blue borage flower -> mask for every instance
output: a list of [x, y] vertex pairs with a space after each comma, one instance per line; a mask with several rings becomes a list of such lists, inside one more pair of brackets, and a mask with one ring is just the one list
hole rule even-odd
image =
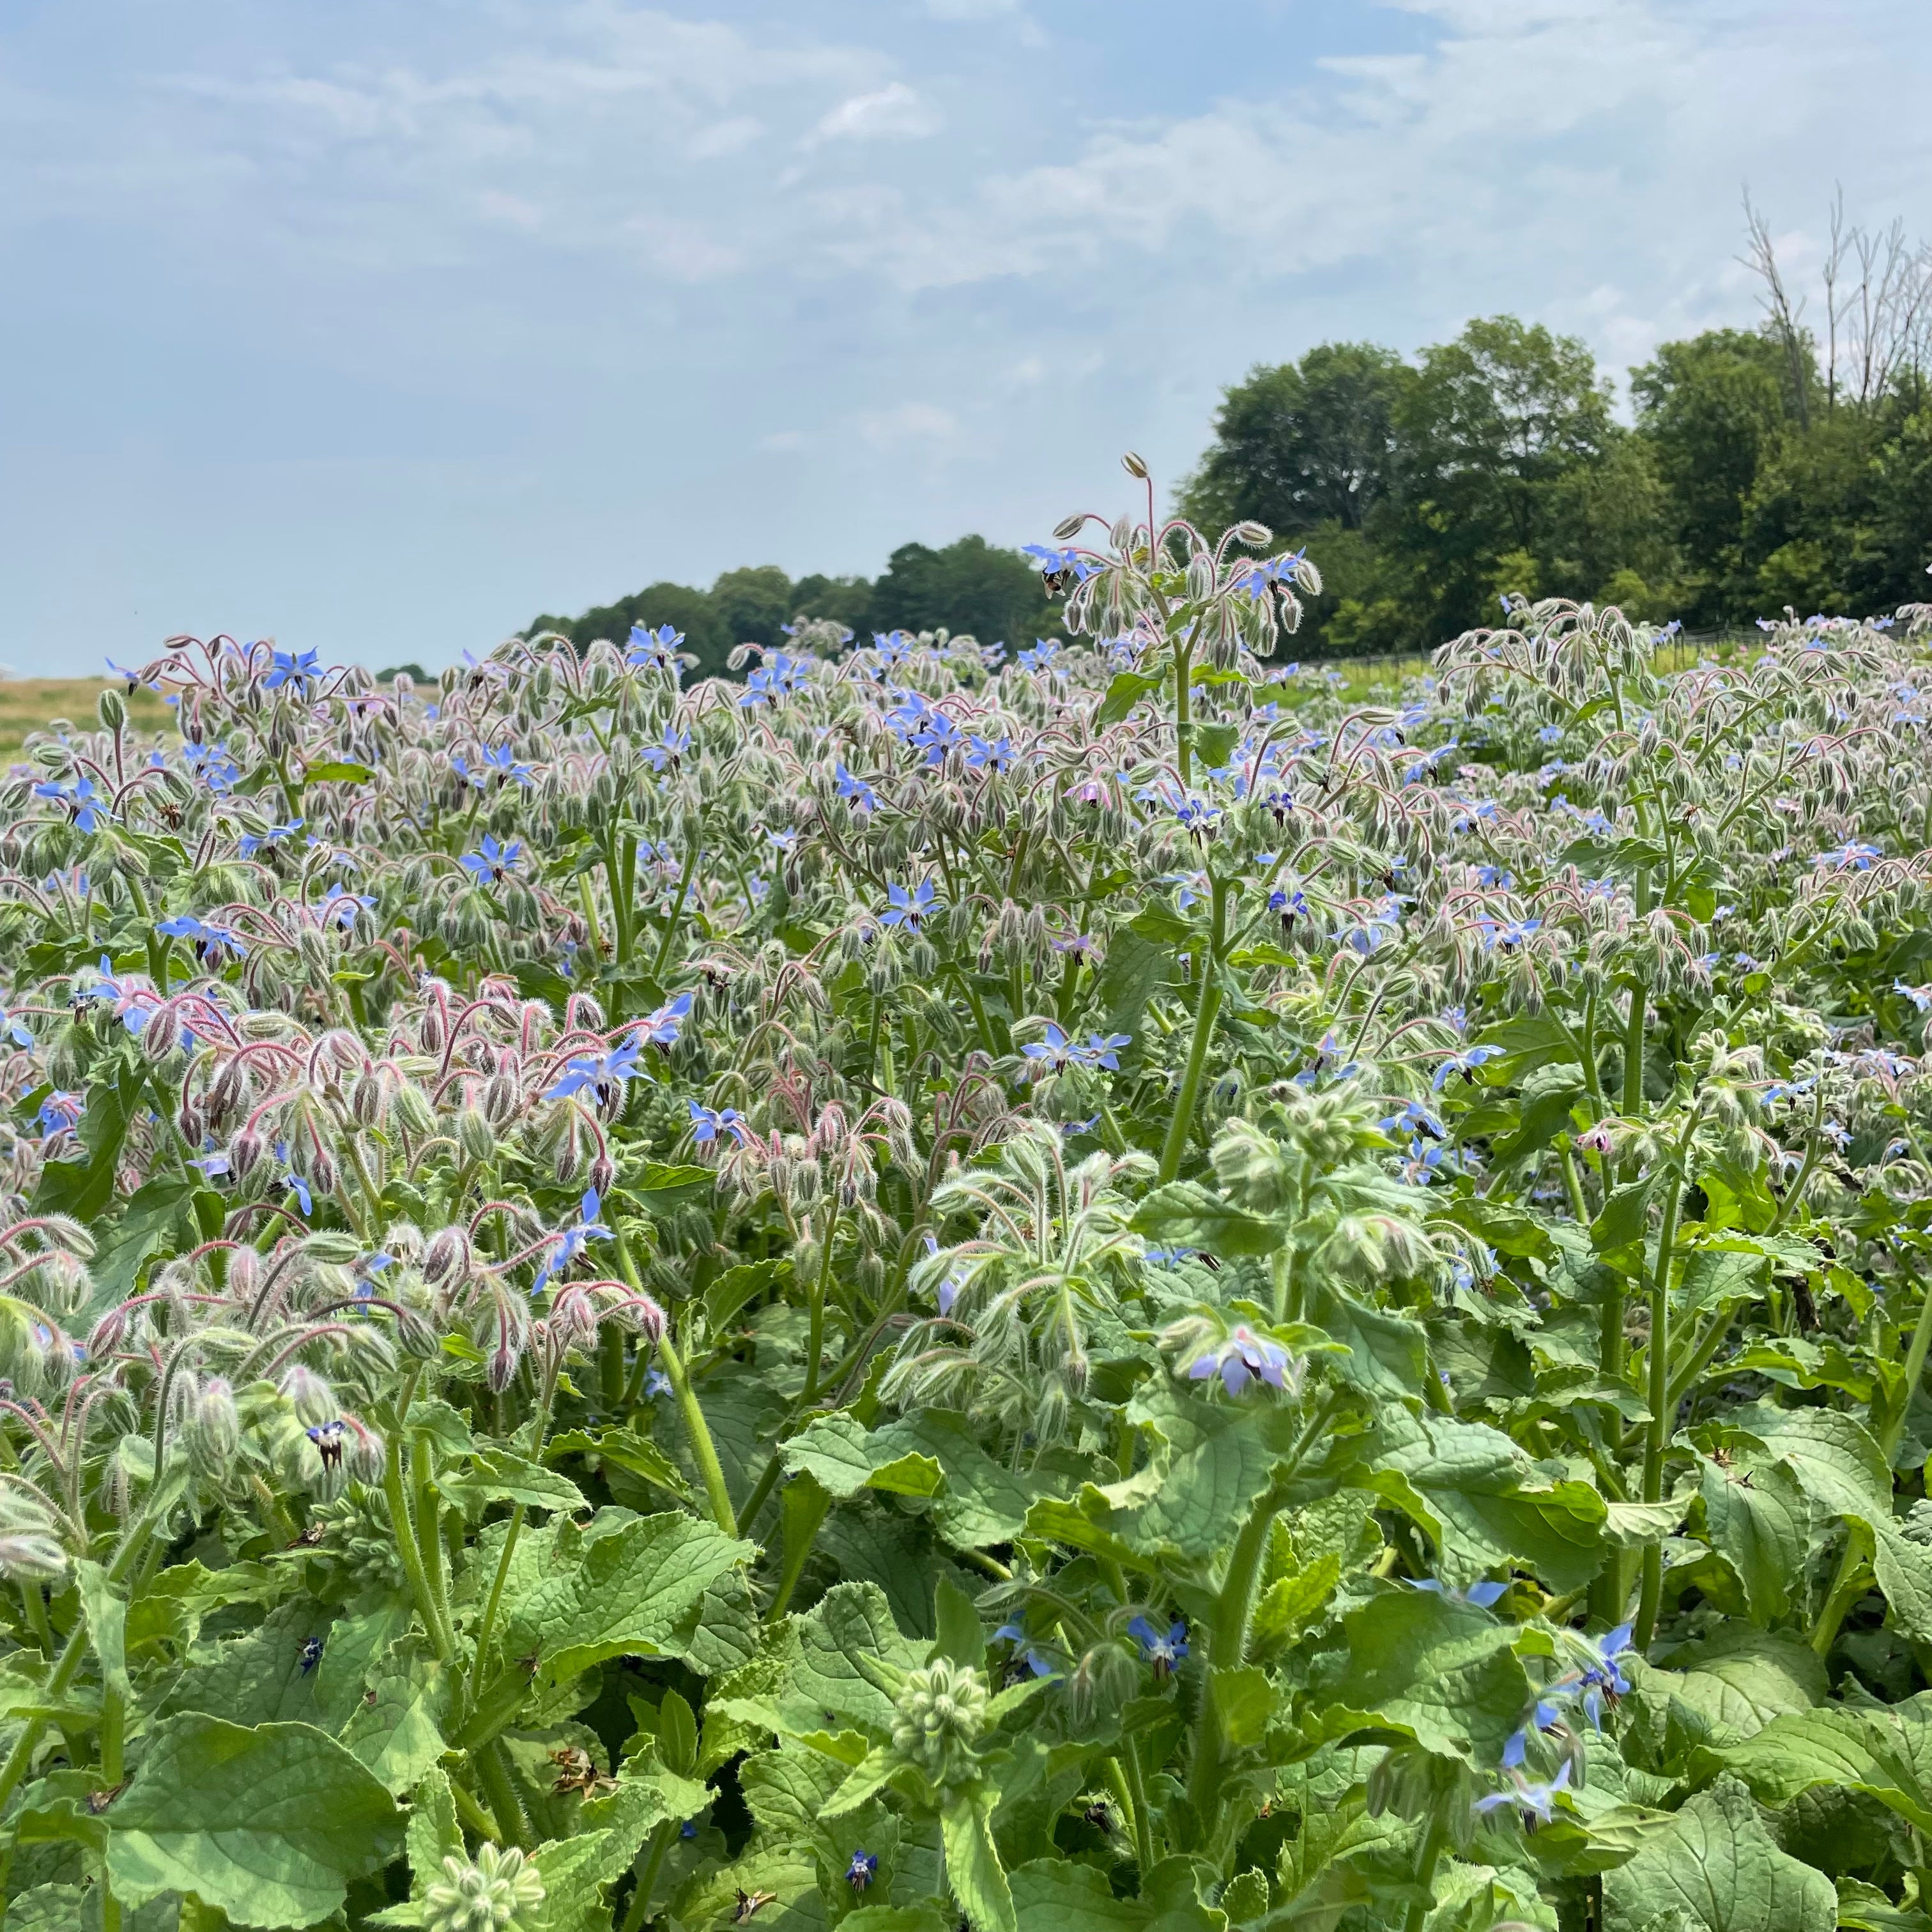
[[595, 1090], [599, 1104], [608, 1103], [623, 1082], [644, 1076], [644, 1070], [639, 1064], [643, 1042], [634, 1036], [601, 1054], [572, 1057], [562, 1072], [542, 1096], [545, 1100], [568, 1097], [590, 1088]]
[[1502, 1048], [1480, 1045], [1471, 1046], [1449, 1057], [1438, 1066], [1431, 1082], [1432, 1091], [1443, 1092], [1450, 1078], [1460, 1073], [1466, 1080], [1472, 1082], [1477, 1070], [1504, 1054]]
[[57, 1090], [50, 1093], [42, 1101], [34, 1119], [44, 1136], [49, 1139], [74, 1130], [85, 1112], [85, 1099], [80, 1094]]
[[842, 760], [836, 764], [836, 795], [850, 802], [854, 811], [866, 814], [875, 813], [878, 808], [878, 796], [871, 784], [854, 776]]
[[685, 643], [685, 635], [668, 622], [654, 630], [634, 623], [629, 631], [626, 662], [634, 668], [670, 671], [681, 678], [682, 667], [678, 656], [678, 647]]
[[578, 1220], [548, 1236], [545, 1255], [530, 1292], [533, 1297], [541, 1293], [553, 1278], [562, 1272], [590, 1241], [612, 1239], [612, 1230], [598, 1219], [602, 1203], [597, 1190], [588, 1189], [581, 1198]]
[[1176, 1618], [1164, 1631], [1144, 1616], [1137, 1616], [1128, 1622], [1127, 1632], [1139, 1645], [1143, 1660], [1152, 1666], [1156, 1678], [1168, 1676], [1190, 1654], [1186, 1622]]
[[196, 956], [206, 966], [215, 967], [224, 963], [229, 958], [240, 958], [247, 956], [248, 947], [232, 928], [208, 922], [194, 916], [182, 915], [158, 922], [155, 930], [165, 937], [191, 940]]
[[1022, 546], [1022, 553], [1033, 558], [1042, 573], [1050, 577], [1071, 576], [1077, 584], [1097, 573], [1098, 564], [1077, 549], [1030, 544]]
[[514, 840], [501, 844], [493, 835], [484, 835], [478, 850], [462, 855], [458, 861], [462, 868], [480, 882], [500, 883], [520, 869], [524, 862], [524, 848], [520, 842]]
[[694, 1004], [694, 995], [688, 992], [674, 995], [637, 1024], [637, 1038], [642, 1042], [667, 1048], [678, 1043], [685, 1022], [688, 1018]]
[[1517, 1810], [1527, 1828], [1552, 1822], [1556, 1800], [1569, 1787], [1571, 1766], [1566, 1760], [1549, 1781], [1540, 1784], [1527, 1780], [1515, 1767], [1506, 1767], [1510, 1783], [1507, 1789], [1474, 1800], [1473, 1809], [1480, 1816], [1505, 1808]]
[[693, 741], [689, 730], [680, 731], [668, 724], [664, 727], [660, 740], [644, 747], [640, 754], [655, 771], [662, 773], [688, 754]]
[[513, 782], [527, 790], [535, 784], [535, 767], [519, 760], [511, 746], [505, 744], [484, 749], [476, 765], [470, 766], [460, 754], [452, 757], [452, 767], [473, 787], [482, 790], [494, 779], [499, 783]]
[[260, 832], [245, 832], [240, 836], [237, 845], [243, 858], [252, 858], [263, 850], [291, 838], [304, 828], [304, 820], [298, 818], [285, 824], [272, 824]]
[[920, 930], [926, 917], [934, 911], [944, 909], [943, 903], [936, 900], [934, 887], [929, 881], [922, 881], [912, 890], [898, 884], [889, 884], [887, 905], [879, 915], [882, 924], [916, 933]]
[[1257, 1380], [1282, 1392], [1298, 1389], [1304, 1365], [1279, 1343], [1256, 1333], [1245, 1324], [1236, 1324], [1218, 1345], [1192, 1360], [1186, 1372], [1190, 1379], [1204, 1380], [1218, 1375], [1229, 1396], [1237, 1396]]
[[855, 1893], [862, 1894], [876, 1876], [879, 1862], [878, 1856], [860, 1848], [854, 1850], [845, 1871], [846, 1881]]
[[63, 803], [68, 810], [72, 822], [82, 833], [92, 836], [104, 824], [115, 822], [115, 815], [97, 790], [92, 778], [82, 778], [70, 784], [47, 780], [32, 787], [33, 796]]
[[320, 681], [323, 674], [317, 649], [296, 653], [272, 648], [272, 665], [263, 681], [266, 688], [274, 689], [293, 686], [296, 697], [306, 698], [312, 685]]
[[294, 1192], [302, 1214], [305, 1218], [313, 1215], [313, 1201], [310, 1190], [304, 1178], [293, 1170], [290, 1148], [286, 1140], [279, 1140], [274, 1145], [274, 1158], [282, 1170], [279, 1183], [285, 1191]]
[[1090, 1034], [1085, 1043], [1074, 1042], [1057, 1022], [1047, 1022], [1043, 1040], [1024, 1044], [1021, 1049], [1025, 1057], [1034, 1061], [1036, 1078], [1048, 1072], [1064, 1072], [1070, 1065], [1118, 1071], [1118, 1049], [1131, 1044], [1131, 1035]]
[[693, 1100], [688, 1102], [694, 1141], [700, 1147], [712, 1144], [721, 1134], [730, 1134], [742, 1147], [751, 1142], [752, 1136], [742, 1115], [735, 1108], [715, 1109]]
[[992, 1642], [1010, 1643], [1015, 1646], [1014, 1663], [1024, 1666], [1033, 1676], [1043, 1678], [1056, 1675], [1057, 1666], [1052, 1655], [1034, 1642], [1018, 1622], [1009, 1622], [999, 1627], [993, 1634]]

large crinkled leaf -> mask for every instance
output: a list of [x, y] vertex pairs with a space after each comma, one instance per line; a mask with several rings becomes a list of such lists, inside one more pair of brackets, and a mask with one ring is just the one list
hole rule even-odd
[[412, 1613], [407, 1597], [399, 1592], [371, 1592], [330, 1626], [321, 1658], [314, 1673], [317, 1724], [337, 1735], [362, 1705], [368, 1681], [380, 1657], [410, 1626]]
[[1010, 1540], [1019, 1532], [1029, 1506], [1044, 1489], [1040, 1479], [1010, 1470], [986, 1454], [965, 1418], [952, 1412], [932, 1409], [903, 1418], [868, 1432], [848, 1413], [824, 1417], [790, 1440], [784, 1450], [788, 1468], [808, 1470], [832, 1496], [844, 1499], [865, 1486], [896, 1495], [934, 1498], [933, 1520], [944, 1538], [958, 1548], [977, 1549]]
[[1427, 1338], [1420, 1323], [1409, 1316], [1366, 1304], [1336, 1289], [1328, 1288], [1316, 1294], [1310, 1318], [1348, 1351], [1338, 1360], [1338, 1372], [1345, 1380], [1373, 1396], [1388, 1402], [1418, 1402], [1429, 1372]]
[[305, 1598], [278, 1606], [253, 1633], [219, 1643], [212, 1655], [190, 1664], [170, 1695], [166, 1708], [173, 1711], [196, 1711], [244, 1726], [276, 1721], [308, 1723], [332, 1729], [316, 1703], [316, 1664], [306, 1648], [313, 1640], [320, 1640], [324, 1655], [337, 1612]]
[[389, 1793], [343, 1746], [310, 1725], [275, 1722], [249, 1729], [194, 1712], [168, 1719], [158, 1729], [130, 1786], [107, 1811], [109, 1872], [117, 1897], [136, 1906], [168, 1891], [192, 1892], [242, 1927], [305, 1927], [326, 1917], [343, 1904], [347, 1881], [380, 1869], [400, 1846], [404, 1825]]
[[856, 1418], [843, 1412], [820, 1418], [785, 1443], [782, 1453], [788, 1471], [808, 1472], [833, 1498], [844, 1501], [867, 1486], [885, 1493], [922, 1498], [934, 1495], [943, 1480], [943, 1472], [934, 1458], [908, 1449], [896, 1439], [901, 1431], [891, 1428], [869, 1434]]
[[1378, 1419], [1380, 1454], [1360, 1480], [1413, 1517], [1438, 1544], [1444, 1580], [1464, 1586], [1491, 1569], [1511, 1562], [1532, 1569], [1554, 1589], [1574, 1590], [1588, 1582], [1601, 1566], [1605, 1552], [1606, 1505], [1595, 1489], [1581, 1482], [1542, 1480], [1525, 1452], [1502, 1432], [1483, 1424], [1409, 1414], [1390, 1407]]
[[1766, 1627], [1780, 1620], [1790, 1608], [1791, 1585], [1802, 1576], [1810, 1547], [1808, 1507], [1796, 1474], [1784, 1463], [1759, 1454], [1744, 1463], [1700, 1460], [1700, 1488], [1708, 1542], [1736, 1572], [1754, 1620]]
[[1754, 1736], [1778, 1716], [1810, 1710], [1825, 1700], [1829, 1688], [1823, 1666], [1808, 1647], [1791, 1640], [1746, 1628], [1732, 1628], [1706, 1642], [1686, 1645], [1666, 1655], [1663, 1669], [1634, 1659], [1628, 1668], [1634, 1687], [1634, 1714], [1662, 1762], [1676, 1763], [1698, 1745], [1726, 1746]]
[[1827, 1513], [1868, 1520], [1888, 1521], [1892, 1514], [1892, 1481], [1883, 1454], [1874, 1437], [1856, 1418], [1839, 1411], [1817, 1408], [1784, 1409], [1766, 1402], [1736, 1411], [1728, 1422], [1764, 1444], [1789, 1466], [1808, 1496]]
[[741, 1898], [770, 1894], [770, 1901], [760, 1906], [750, 1923], [759, 1929], [777, 1928], [777, 1932], [823, 1932], [830, 1920], [819, 1889], [818, 1863], [808, 1847], [765, 1847], [748, 1853], [729, 1866], [698, 1873], [674, 1900], [674, 1917], [691, 1932], [707, 1932], [747, 1922], [740, 1917]]
[[710, 1521], [668, 1512], [633, 1520], [588, 1544], [570, 1567], [537, 1580], [511, 1605], [506, 1622], [506, 1648], [512, 1655], [539, 1652], [543, 1672], [552, 1682], [560, 1682], [614, 1655], [686, 1654], [689, 1641], [679, 1642], [679, 1624], [700, 1608], [711, 1585], [757, 1554], [755, 1546], [727, 1537]]
[[1750, 1736], [1731, 1744], [1701, 1747], [1692, 1756], [1693, 1774], [1706, 1777], [1727, 1772], [1742, 1779], [1760, 1802], [1775, 1808], [1820, 1784], [1860, 1788], [1880, 1778], [1877, 1737], [1867, 1714], [1838, 1706], [1779, 1715]]
[[1487, 1770], [1498, 1762], [1504, 1742], [1519, 1726], [1532, 1699], [1528, 1679], [1512, 1647], [1516, 1632], [1486, 1610], [1437, 1592], [1391, 1588], [1349, 1615], [1343, 1622], [1346, 1648], [1330, 1656], [1310, 1693], [1310, 1704], [1333, 1736], [1346, 1730], [1384, 1727], [1406, 1733], [1431, 1750]]
[[1201, 1250], [1225, 1260], [1268, 1255], [1282, 1246], [1288, 1234], [1287, 1223], [1252, 1216], [1237, 1208], [1200, 1182], [1174, 1181], [1155, 1190], [1137, 1207], [1132, 1223], [1136, 1231], [1164, 1246]]
[[1672, 1817], [1669, 1828], [1648, 1838], [1632, 1859], [1604, 1876], [1606, 1932], [1636, 1932], [1677, 1913], [1706, 1932], [1832, 1932], [1837, 1922], [1836, 1894], [1827, 1877], [1778, 1850], [1742, 1782], [1728, 1778], [1688, 1801]]
[[942, 1580], [970, 1592], [970, 1579], [936, 1546], [928, 1525], [896, 1510], [849, 1504], [836, 1510], [818, 1533], [818, 1549], [832, 1562], [842, 1580], [874, 1582], [884, 1591], [898, 1626], [911, 1636], [930, 1637], [934, 1634], [934, 1606], [935, 1586]]
[[910, 1642], [898, 1631], [883, 1592], [869, 1583], [842, 1583], [834, 1587], [808, 1615], [794, 1620], [799, 1648], [775, 1705], [782, 1726], [801, 1735], [854, 1728], [883, 1736], [890, 1732], [894, 1706], [892, 1697], [875, 1684], [860, 1665], [904, 1672], [922, 1664], [926, 1646]]
[[201, 1621], [212, 1612], [242, 1602], [269, 1605], [292, 1587], [296, 1574], [292, 1566], [244, 1562], [211, 1571], [196, 1560], [163, 1568], [152, 1579], [137, 1588], [130, 1600], [126, 1624], [126, 1645], [130, 1655], [163, 1640], [184, 1650], [199, 1636]]
[[506, 1502], [550, 1511], [577, 1512], [589, 1508], [583, 1493], [569, 1479], [506, 1448], [491, 1446], [478, 1449], [470, 1459], [470, 1468], [462, 1472], [448, 1472], [439, 1478], [438, 1486], [444, 1498], [472, 1518], [490, 1502]]
[[412, 1634], [392, 1646], [373, 1672], [368, 1688], [340, 1733], [341, 1742], [392, 1793], [399, 1796], [410, 1790], [437, 1761], [446, 1748], [442, 1730], [448, 1716], [451, 1688], [448, 1670], [430, 1654], [421, 1637]]
[[1201, 1400], [1162, 1386], [1130, 1406], [1130, 1417], [1151, 1424], [1159, 1438], [1148, 1468], [1105, 1494], [1132, 1502], [1113, 1510], [1109, 1528], [1142, 1555], [1204, 1559], [1224, 1549], [1292, 1447], [1297, 1433], [1294, 1417], [1286, 1408], [1258, 1401], [1247, 1405]]

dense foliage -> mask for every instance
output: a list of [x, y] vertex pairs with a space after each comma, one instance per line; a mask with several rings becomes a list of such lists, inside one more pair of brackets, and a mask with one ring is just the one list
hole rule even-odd
[[822, 620], [860, 638], [899, 628], [916, 632], [940, 628], [1023, 646], [1055, 623], [1036, 572], [1022, 556], [970, 534], [938, 549], [915, 542], [898, 548], [878, 579], [812, 574], [794, 581], [776, 564], [723, 572], [707, 590], [669, 581], [656, 583], [610, 605], [597, 606], [574, 619], [539, 616], [524, 634], [532, 638], [550, 631], [567, 637], [582, 651], [598, 640], [622, 640], [634, 626], [655, 630], [668, 623], [683, 634], [683, 647], [698, 676], [726, 674], [731, 652], [742, 643], [779, 648], [800, 616]]
[[638, 631], [624, 648], [520, 640], [425, 692], [259, 644], [182, 643], [139, 673], [177, 706], [178, 739], [139, 744], [110, 690], [96, 731], [43, 735], [8, 782], [5, 1394], [0, 1397], [0, 1796], [10, 1928], [839, 1926], [862, 1932], [1215, 1932], [1227, 1928], [1923, 1928], [1932, 1808], [1932, 1525], [1924, 1494], [1932, 1172], [1922, 1017], [1932, 1006], [1929, 620], [1783, 628], [1750, 664], [1658, 676], [1649, 638], [1614, 610], [1518, 602], [1388, 704], [1344, 710], [1324, 682], [1267, 662], [1316, 575], [1250, 526], [1216, 543], [1138, 517], [1063, 525], [1048, 562], [1071, 638], [1000, 664], [966, 637], [890, 635], [838, 656], [833, 627], [686, 690], [675, 637]]
[[1253, 516], [1322, 554], [1328, 582], [1300, 648], [1306, 656], [1412, 650], [1489, 617], [1500, 595], [1595, 599], [1701, 630], [1748, 624], [1768, 611], [1884, 610], [1913, 596], [1932, 517], [1932, 398], [1923, 362], [1901, 362], [1864, 395], [1840, 388], [1808, 338], [1795, 357], [1778, 330], [1717, 329], [1664, 345], [1630, 374], [1634, 424], [1616, 420], [1611, 388], [1584, 343], [1504, 316], [1472, 322], [1454, 341], [1424, 349], [1412, 364], [1372, 344], [1322, 344], [1294, 363], [1258, 368], [1226, 392], [1213, 442], [1181, 494], [1186, 513], [1212, 524]]

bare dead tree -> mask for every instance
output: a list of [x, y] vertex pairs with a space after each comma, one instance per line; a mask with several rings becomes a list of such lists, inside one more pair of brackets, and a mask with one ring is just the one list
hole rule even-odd
[[1798, 421], [1808, 428], [1808, 379], [1815, 371], [1824, 379], [1828, 410], [1834, 413], [1841, 400], [1865, 411], [1894, 388], [1909, 382], [1918, 398], [1932, 356], [1932, 244], [1910, 242], [1901, 219], [1881, 231], [1846, 219], [1841, 187], [1832, 204], [1828, 244], [1820, 272], [1826, 339], [1820, 346], [1802, 325], [1808, 296], [1792, 291], [1779, 262], [1768, 220], [1745, 193], [1748, 250], [1738, 259], [1757, 276], [1768, 331], [1783, 350], [1789, 365]]

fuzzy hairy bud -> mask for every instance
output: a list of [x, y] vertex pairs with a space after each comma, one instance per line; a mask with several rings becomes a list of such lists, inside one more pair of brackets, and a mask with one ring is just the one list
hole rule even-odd
[[512, 1932], [512, 1928], [533, 1924], [546, 1893], [542, 1879], [535, 1868], [525, 1864], [523, 1852], [514, 1848], [502, 1850], [487, 1842], [478, 1844], [474, 1863], [452, 1854], [442, 1860], [443, 1877], [428, 1887], [424, 1896], [423, 1922], [426, 1932]]
[[191, 1464], [200, 1475], [218, 1481], [225, 1476], [240, 1445], [240, 1418], [232, 1386], [223, 1378], [212, 1377], [201, 1385], [190, 1405], [184, 1434]]
[[495, 1156], [496, 1136], [488, 1118], [478, 1108], [465, 1107], [458, 1120], [457, 1138], [465, 1158], [480, 1164], [488, 1162]]
[[290, 1402], [298, 1418], [305, 1427], [319, 1426], [339, 1418], [339, 1406], [328, 1382], [302, 1363], [292, 1363], [284, 1372], [279, 1384], [281, 1394]]
[[434, 1288], [453, 1290], [462, 1286], [474, 1274], [474, 1256], [467, 1228], [459, 1224], [441, 1228], [429, 1237], [422, 1252], [422, 1271], [424, 1281]]
[[974, 1743], [984, 1726], [989, 1696], [986, 1682], [978, 1670], [941, 1658], [908, 1676], [896, 1701], [892, 1744], [902, 1758], [919, 1766], [938, 1785], [958, 1782], [970, 1772]]

